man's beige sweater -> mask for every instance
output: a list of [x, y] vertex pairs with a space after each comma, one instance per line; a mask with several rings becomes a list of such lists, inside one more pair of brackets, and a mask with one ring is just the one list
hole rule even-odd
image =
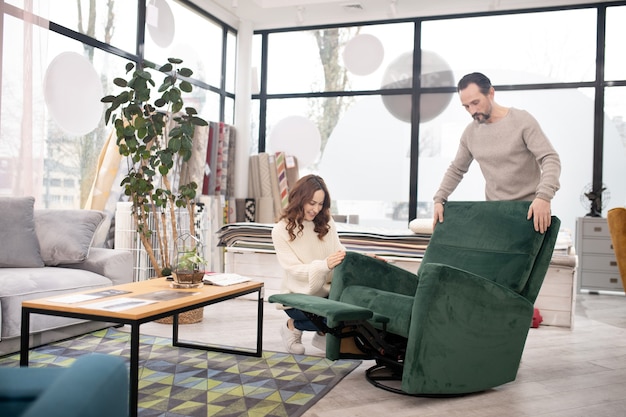
[[513, 200], [532, 201], [536, 196], [550, 202], [560, 186], [559, 181], [561, 166], [559, 156], [533, 116], [526, 111], [510, 108], [508, 113], [501, 121], [481, 124], [475, 121], [468, 125], [461, 138], [457, 153], [445, 174], [439, 188], [434, 197], [434, 202], [445, 202], [458, 185], [474, 159], [478, 162], [486, 183], [485, 188], [485, 200]]

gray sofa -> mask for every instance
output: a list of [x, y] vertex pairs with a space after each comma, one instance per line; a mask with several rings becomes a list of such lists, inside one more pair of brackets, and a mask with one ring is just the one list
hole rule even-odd
[[[21, 303], [25, 300], [51, 297], [78, 291], [107, 287], [133, 281], [133, 267], [131, 252], [98, 247], [98, 231], [107, 217], [103, 212], [92, 210], [35, 210], [33, 197], [0, 197], [0, 355], [19, 351], [21, 323]], [[89, 332], [109, 325], [105, 323], [38, 315], [32, 315], [30, 330], [30, 346], [36, 346]]]

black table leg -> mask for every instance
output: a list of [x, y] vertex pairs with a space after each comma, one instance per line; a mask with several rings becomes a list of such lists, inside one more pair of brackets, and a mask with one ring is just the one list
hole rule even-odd
[[130, 387], [129, 410], [129, 417], [136, 417], [138, 413], [138, 394], [139, 372], [139, 324], [134, 322], [131, 326], [130, 353]]
[[20, 351], [20, 367], [27, 367], [29, 362], [29, 346], [30, 312], [26, 309], [22, 307], [21, 316], [21, 328]]
[[263, 328], [264, 296], [264, 290], [262, 287], [258, 292], [258, 300], [257, 323], [257, 356], [260, 357], [262, 356], [262, 348]]

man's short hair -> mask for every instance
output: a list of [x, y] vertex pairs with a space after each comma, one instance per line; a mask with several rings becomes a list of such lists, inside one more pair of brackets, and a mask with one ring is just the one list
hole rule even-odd
[[484, 95], [488, 95], [490, 90], [492, 86], [491, 82], [489, 78], [483, 74], [478, 72], [474, 72], [466, 75], [462, 77], [458, 84], [457, 89], [458, 92], [467, 88], [469, 84], [476, 84], [479, 88], [480, 92]]

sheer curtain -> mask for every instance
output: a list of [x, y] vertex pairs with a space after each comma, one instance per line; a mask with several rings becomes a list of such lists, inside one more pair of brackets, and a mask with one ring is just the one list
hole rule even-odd
[[[45, 106], [42, 93], [42, 84], [47, 48], [48, 21], [42, 17], [41, 11], [32, 0], [23, 0], [23, 9], [2, 2], [2, 43], [2, 85], [0, 107], [0, 195], [9, 196], [34, 196], [37, 201], [43, 190], [45, 127]], [[47, 3], [43, 7], [47, 9]]]

